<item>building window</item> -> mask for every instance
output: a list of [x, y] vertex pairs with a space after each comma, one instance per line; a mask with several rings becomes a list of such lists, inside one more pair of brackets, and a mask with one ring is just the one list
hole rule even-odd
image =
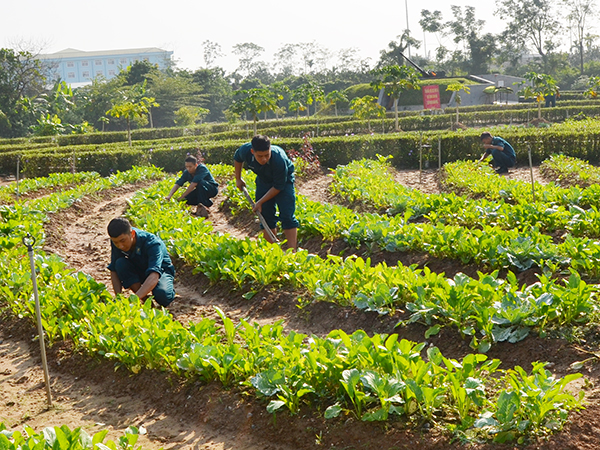
[[123, 64], [127, 64], [127, 60], [126, 58], [122, 58], [121, 60], [120, 58], [120, 63]]
[[82, 61], [81, 63], [82, 67], [88, 67], [89, 63], [88, 65], [88, 61]]
[[83, 75], [84, 78], [89, 78], [90, 76], [90, 72], [88, 71], [83, 71], [82, 75]]
[[67, 76], [69, 77], [67, 78], [75, 78], [75, 72], [68, 72]]
[[96, 74], [97, 78], [99, 76], [103, 76], [103, 72], [101, 71], [97, 71]]
[[102, 61], [100, 60], [95, 60], [95, 65], [97, 66], [102, 65]]
[[74, 62], [67, 62], [67, 67], [71, 68], [74, 67]]
[[108, 72], [109, 76], [114, 76], [115, 74], [115, 70], [109, 70]]
[[109, 65], [113, 65], [115, 64], [115, 60], [113, 59], [109, 59], [108, 62]]

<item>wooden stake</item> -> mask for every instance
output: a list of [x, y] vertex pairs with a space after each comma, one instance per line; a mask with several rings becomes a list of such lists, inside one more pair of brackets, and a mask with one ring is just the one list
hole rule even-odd
[[532, 198], [535, 203], [535, 188], [533, 171], [532, 164], [532, 155], [531, 146], [528, 142], [528, 155], [530, 171], [532, 190]]

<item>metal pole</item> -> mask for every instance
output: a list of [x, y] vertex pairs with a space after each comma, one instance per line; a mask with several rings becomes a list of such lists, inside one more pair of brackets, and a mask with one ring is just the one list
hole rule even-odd
[[532, 164], [532, 155], [531, 146], [528, 142], [528, 153], [530, 172], [532, 188], [532, 198], [535, 203], [535, 191], [534, 178]]
[[35, 238], [28, 233], [22, 240], [23, 244], [27, 247], [30, 260], [31, 275], [33, 286], [33, 290], [35, 302], [36, 315], [42, 362], [46, 387], [48, 407], [52, 407], [52, 400], [51, 395], [49, 373], [46, 356], [44, 337], [44, 332], [42, 324], [39, 298], [36, 277], [33, 246], [36, 242]]

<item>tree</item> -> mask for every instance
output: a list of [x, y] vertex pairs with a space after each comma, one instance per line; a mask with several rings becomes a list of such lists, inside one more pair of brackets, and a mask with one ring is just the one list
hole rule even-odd
[[224, 111], [231, 105], [233, 94], [232, 86], [226, 77], [223, 69], [219, 67], [208, 69], [199, 69], [191, 74], [193, 82], [200, 86], [201, 90], [206, 97], [206, 102], [203, 106], [207, 108], [211, 111], [206, 119], [212, 121], [222, 120], [224, 117]]
[[296, 119], [300, 118], [299, 117], [299, 112], [307, 109], [307, 107], [300, 102], [295, 100], [291, 100], [288, 105], [288, 107], [289, 111], [297, 113], [296, 114]]
[[43, 103], [47, 114], [56, 115], [64, 121], [66, 115], [74, 106], [74, 95], [70, 86], [63, 81], [58, 80], [54, 84], [53, 88], [48, 92], [40, 95], [37, 100], [38, 102]]
[[545, 97], [549, 95], [556, 95], [558, 91], [558, 88], [554, 79], [552, 76], [546, 74], [533, 72], [529, 72], [524, 75], [525, 81], [522, 83], [530, 83], [523, 86], [519, 93], [525, 97], [525, 99], [530, 98], [535, 98], [538, 105], [538, 119], [541, 119], [541, 102], [544, 101]]
[[44, 92], [45, 77], [40, 63], [31, 53], [24, 51], [15, 52], [14, 50], [2, 48], [0, 52], [0, 137], [13, 137], [24, 136], [31, 125], [35, 124], [39, 116], [37, 105], [31, 100]]
[[257, 135], [257, 125], [258, 117], [260, 113], [274, 110], [278, 106], [276, 101], [281, 100], [283, 96], [273, 93], [270, 89], [263, 87], [244, 90], [241, 90], [234, 92], [236, 99], [230, 108], [232, 112], [240, 114], [245, 113], [250, 113], [253, 118], [253, 125], [254, 135]]
[[[481, 32], [485, 24], [485, 20], [476, 19], [475, 8], [471, 6], [462, 7], [453, 5], [451, 8], [454, 18], [444, 25], [453, 36], [453, 40], [456, 44], [460, 44], [462, 48], [455, 51], [452, 55], [453, 62], [460, 66], [463, 71], [468, 73], [479, 74], [487, 73], [490, 60], [496, 49], [496, 39], [493, 35], [489, 33], [482, 35]], [[432, 18], [427, 24], [432, 27], [439, 25]]]
[[398, 41], [390, 41], [388, 45], [388, 50], [380, 50], [380, 59], [377, 65], [378, 69], [385, 66], [396, 65], [400, 66], [405, 65], [406, 62], [402, 54], [410, 47], [419, 48], [420, 44], [421, 43], [410, 35], [410, 30], [405, 30], [401, 35], [397, 36]]
[[253, 66], [256, 62], [256, 59], [263, 53], [265, 49], [257, 44], [251, 43], [243, 43], [241, 44], [237, 44], [233, 46], [233, 53], [239, 56], [239, 65], [237, 71], [246, 76], [250, 75], [253, 71]]
[[335, 114], [337, 117], [338, 115], [338, 110], [337, 105], [342, 102], [346, 102], [349, 100], [348, 99], [345, 93], [337, 90], [334, 90], [325, 95], [325, 101], [329, 104], [334, 106]]
[[322, 47], [317, 43], [313, 41], [314, 42], [302, 43], [298, 44], [304, 66], [304, 74], [315, 72], [314, 67], [317, 72], [321, 72], [326, 70], [327, 63], [331, 57], [331, 53], [326, 49]]
[[150, 75], [148, 86], [148, 95], [152, 96], [161, 106], [152, 112], [153, 123], [152, 126], [166, 127], [173, 126], [175, 122], [175, 112], [184, 106], [199, 107], [204, 107], [208, 101], [207, 97], [203, 92], [202, 87], [195, 83], [192, 75], [185, 71], [177, 71], [169, 76], [161, 72]]
[[92, 124], [95, 128], [104, 130], [109, 121], [105, 116], [107, 110], [111, 109], [113, 105], [123, 101], [123, 81], [119, 76], [107, 81], [105, 80], [93, 79], [92, 84], [78, 88], [74, 91], [75, 103], [75, 111], [82, 119]]
[[399, 130], [398, 119], [398, 101], [402, 92], [412, 89], [420, 89], [419, 82], [419, 75], [413, 67], [393, 65], [391, 66], [385, 66], [379, 69], [373, 69], [372, 74], [376, 79], [370, 83], [374, 90], [378, 91], [383, 88], [386, 95], [388, 95], [393, 102], [395, 115], [395, 130]]
[[310, 105], [315, 104], [315, 115], [316, 113], [316, 103], [324, 100], [324, 92], [320, 85], [315, 80], [309, 79], [291, 92], [291, 99], [305, 106], [307, 111], [307, 117], [310, 117]]
[[595, 0], [563, 0], [563, 4], [569, 11], [567, 18], [569, 21], [569, 28], [574, 31], [575, 39], [573, 42], [573, 46], [577, 48], [579, 54], [580, 74], [584, 75], [584, 48], [588, 27], [586, 21], [598, 15], [595, 9]]
[[461, 103], [460, 91], [464, 91], [466, 94], [470, 93], [470, 88], [462, 83], [456, 82], [457, 83], [452, 83], [447, 86], [446, 90], [448, 91], [455, 92], [456, 112], [456, 124], [459, 125], [459, 107]]
[[350, 108], [354, 111], [352, 115], [361, 120], [367, 120], [369, 132], [371, 130], [370, 123], [373, 118], [385, 117], [386, 112], [384, 107], [378, 104], [376, 97], [367, 95], [368, 96], [354, 98], [350, 103]]
[[195, 125], [197, 122], [202, 123], [202, 121], [210, 112], [208, 109], [199, 107], [189, 106], [184, 106], [175, 112], [175, 124], [182, 127], [191, 126]]
[[117, 75], [123, 79], [123, 85], [134, 86], [132, 85], [141, 84], [148, 81], [152, 76], [160, 73], [158, 66], [147, 61], [135, 61], [134, 63], [123, 70]]
[[526, 45], [528, 43], [533, 46], [542, 59], [543, 63], [544, 71], [547, 71], [548, 53], [553, 51], [559, 44], [558, 33], [560, 29], [560, 24], [556, 19], [554, 15], [554, 0], [500, 0], [498, 8], [495, 14], [501, 16], [507, 21], [506, 38], [518, 44]]
[[472, 74], [484, 74], [488, 72], [489, 63], [493, 54], [496, 50], [496, 39], [493, 35], [489, 33], [479, 37], [474, 31], [468, 36], [467, 41], [469, 46], [470, 58], [470, 68], [469, 72]]
[[106, 111], [106, 114], [117, 118], [124, 117], [127, 123], [127, 130], [129, 146], [132, 146], [131, 135], [131, 121], [137, 118], [145, 118], [150, 112], [150, 108], [160, 106], [153, 97], [146, 97], [136, 98], [140, 90], [134, 91], [124, 95], [124, 101], [118, 104], [113, 106], [110, 110]]
[[217, 58], [223, 56], [222, 50], [220, 44], [213, 42], [209, 40], [202, 41], [203, 53], [203, 57], [205, 64], [206, 69], [209, 69], [213, 64]]
[[[290, 92], [288, 85], [283, 81], [278, 81], [271, 84], [270, 87], [271, 91], [277, 96], [278, 100], [284, 99], [284, 95]], [[278, 106], [273, 109], [273, 111], [275, 114], [276, 118], [280, 118], [278, 117], [285, 114], [285, 108]]]
[[[442, 46], [440, 41], [439, 34], [443, 32], [444, 28], [444, 25], [442, 21], [442, 15], [441, 11], [437, 10], [432, 12], [426, 9], [421, 10], [421, 19], [419, 20], [419, 24], [424, 32], [434, 33], [438, 44], [438, 48]], [[426, 50], [426, 42], [424, 37], [424, 48], [425, 58], [430, 59]]]
[[275, 66], [279, 68], [281, 74], [287, 77], [298, 73], [295, 67], [297, 67], [296, 58], [298, 50], [298, 44], [284, 44], [281, 48], [280, 47], [274, 55]]
[[587, 84], [587, 88], [585, 92], [585, 95], [589, 96], [591, 98], [596, 99], [598, 96], [598, 91], [600, 91], [600, 77], [598, 76], [594, 76], [590, 77]]

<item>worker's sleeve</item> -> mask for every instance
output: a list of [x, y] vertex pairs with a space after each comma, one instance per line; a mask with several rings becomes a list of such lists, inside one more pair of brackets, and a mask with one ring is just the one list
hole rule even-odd
[[272, 165], [272, 183], [274, 188], [281, 191], [285, 189], [288, 178], [288, 168], [285, 159], [273, 153], [270, 162]]
[[182, 186], [186, 183], [184, 182], [190, 181], [191, 176], [190, 178], [188, 171], [186, 170], [185, 170], [182, 175], [175, 183], [176, 184], [179, 186]]
[[111, 243], [111, 261], [109, 265], [106, 267], [111, 271], [116, 272], [115, 264], [118, 258], [122, 256], [122, 253]]
[[163, 271], [162, 264], [163, 260], [163, 256], [160, 241], [156, 239], [149, 240], [146, 245], [146, 249], [148, 261], [148, 266], [145, 272], [145, 274], [147, 277], [150, 273], [155, 272], [162, 276]]
[[196, 171], [196, 173], [192, 181], [192, 182], [197, 183], [199, 187], [208, 194], [209, 197], [215, 197], [218, 193], [218, 184], [206, 166], [202, 165], [199, 165]]
[[247, 155], [251, 148], [251, 145], [245, 144], [244, 144], [237, 149], [234, 155], [234, 161], [236, 161], [242, 163], [246, 162]]

